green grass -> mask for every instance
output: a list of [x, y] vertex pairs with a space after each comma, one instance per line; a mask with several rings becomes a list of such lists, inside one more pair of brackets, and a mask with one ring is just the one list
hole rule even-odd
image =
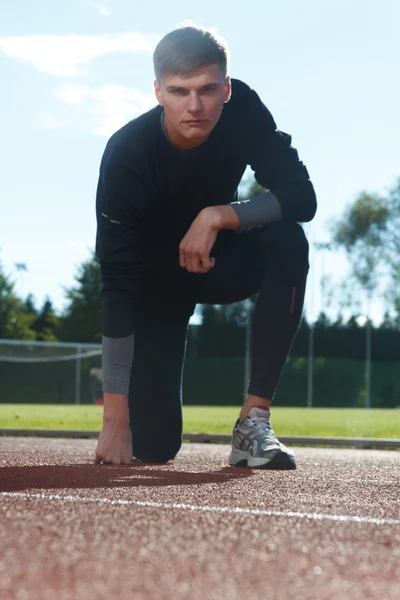
[[[274, 407], [272, 412], [274, 429], [278, 435], [296, 435], [354, 437], [377, 437], [400, 438], [400, 410], [392, 409], [339, 409]], [[0, 428], [47, 429], [100, 430], [102, 418], [102, 407], [90, 405], [46, 405], [0, 404]], [[238, 415], [239, 407], [187, 406], [184, 410], [184, 432], [223, 433], [231, 433], [232, 426]]]

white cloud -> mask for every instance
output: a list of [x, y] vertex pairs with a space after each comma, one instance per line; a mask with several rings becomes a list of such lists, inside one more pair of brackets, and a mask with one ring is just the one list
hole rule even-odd
[[106, 17], [111, 15], [111, 10], [104, 6], [98, 3], [94, 2], [90, 4], [100, 15]]
[[40, 127], [44, 129], [54, 129], [59, 128], [63, 126], [63, 123], [57, 119], [45, 113], [40, 113], [42, 114], [38, 115], [37, 122]]
[[135, 89], [120, 85], [106, 85], [96, 88], [86, 85], [63, 84], [56, 92], [56, 97], [64, 103], [75, 106], [81, 113], [86, 127], [93, 133], [100, 136], [108, 137], [130, 120], [153, 107], [156, 103], [155, 95], [151, 94], [145, 94]]
[[70, 77], [86, 73], [80, 66], [100, 56], [123, 51], [152, 53], [160, 37], [154, 34], [145, 34], [138, 32], [128, 32], [114, 35], [89, 36], [75, 34], [56, 36], [58, 35], [37, 35], [6, 37], [0, 38], [0, 49], [8, 56], [33, 64], [35, 68], [42, 72], [61, 77]]

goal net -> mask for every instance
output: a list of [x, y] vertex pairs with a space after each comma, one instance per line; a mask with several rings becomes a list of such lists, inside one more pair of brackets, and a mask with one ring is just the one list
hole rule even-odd
[[101, 344], [85, 344], [7, 340], [0, 339], [0, 403], [29, 403], [48, 404], [94, 403], [101, 398]]

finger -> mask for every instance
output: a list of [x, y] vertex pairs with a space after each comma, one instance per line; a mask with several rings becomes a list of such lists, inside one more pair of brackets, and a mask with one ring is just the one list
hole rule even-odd
[[197, 273], [206, 273], [209, 269], [203, 265], [199, 255], [193, 255], [192, 257], [191, 264], [192, 272]]
[[208, 271], [215, 266], [215, 258], [208, 255], [209, 254], [205, 254], [201, 256], [201, 265]]
[[191, 271], [196, 273], [197, 272], [198, 272], [201, 267], [199, 257], [196, 255], [192, 255], [191, 258]]
[[210, 269], [209, 269], [202, 267], [198, 267], [196, 271], [194, 272], [198, 274], [203, 274], [208, 273]]
[[201, 266], [208, 270], [209, 269], [211, 268], [211, 264], [209, 255], [207, 253], [203, 253], [200, 257], [200, 266]]
[[191, 255], [186, 254], [185, 257], [185, 264], [184, 269], [185, 267], [188, 272], [192, 272], [194, 267], [193, 256]]
[[102, 460], [101, 456], [100, 456], [96, 454], [94, 461], [94, 464], [100, 464]]

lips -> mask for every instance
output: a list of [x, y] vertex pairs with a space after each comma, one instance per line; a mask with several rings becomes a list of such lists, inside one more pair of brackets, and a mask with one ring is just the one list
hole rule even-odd
[[194, 119], [193, 120], [189, 120], [185, 121], [186, 124], [193, 125], [201, 125], [206, 123], [206, 120]]

